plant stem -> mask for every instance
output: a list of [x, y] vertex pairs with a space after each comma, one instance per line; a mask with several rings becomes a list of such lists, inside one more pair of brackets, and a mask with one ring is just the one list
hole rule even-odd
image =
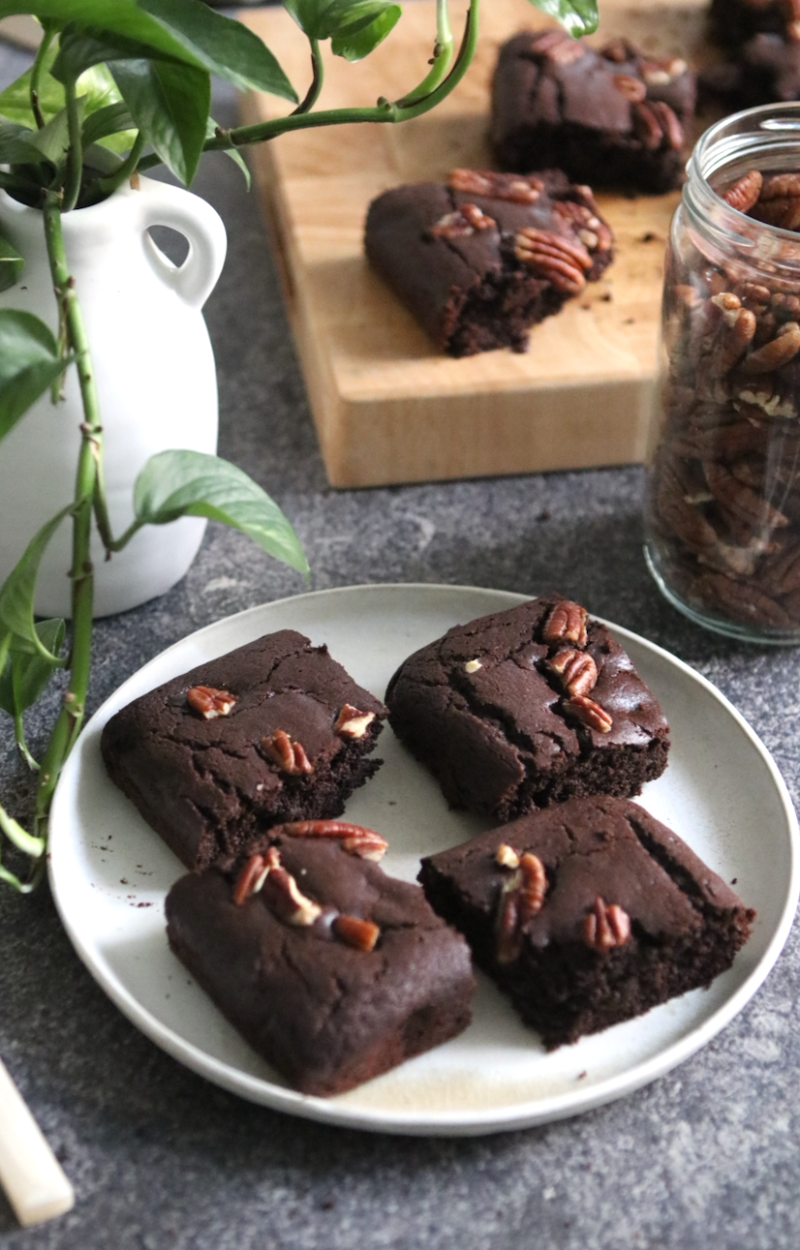
[[31, 108], [38, 128], [43, 129], [46, 123], [40, 105], [39, 98], [40, 94], [39, 89], [44, 62], [47, 53], [55, 36], [55, 31], [46, 27], [38, 49], [31, 73], [30, 92]]
[[437, 33], [433, 53], [430, 72], [417, 88], [398, 101], [399, 107], [407, 107], [425, 97], [435, 90], [444, 79], [452, 61], [454, 46], [454, 41], [449, 20], [448, 0], [437, 0]]
[[83, 172], [83, 151], [80, 115], [77, 102], [75, 80], [70, 80], [65, 85], [65, 93], [69, 138], [69, 147], [67, 155], [67, 167], [63, 198], [63, 211], [72, 211], [78, 202]]
[[115, 173], [99, 180], [97, 184], [97, 194], [92, 196], [88, 203], [93, 203], [97, 200], [104, 199], [112, 194], [135, 174], [145, 143], [143, 134], [139, 131], [130, 152]]
[[51, 800], [59, 774], [80, 729], [84, 714], [90, 667], [94, 579], [90, 551], [93, 504], [98, 488], [98, 466], [102, 449], [102, 431], [98, 399], [83, 316], [68, 268], [61, 225], [61, 205], [57, 193], [47, 192], [44, 205], [44, 227], [53, 284], [67, 331], [68, 346], [75, 354], [85, 420], [76, 476], [72, 554], [72, 635], [68, 687], [63, 698], [63, 704], [42, 761], [33, 828], [37, 836], [45, 837]]
[[324, 80], [324, 68], [319, 43], [316, 39], [310, 39], [311, 47], [312, 81], [305, 97], [294, 111], [295, 115], [307, 113], [313, 108], [321, 92]]

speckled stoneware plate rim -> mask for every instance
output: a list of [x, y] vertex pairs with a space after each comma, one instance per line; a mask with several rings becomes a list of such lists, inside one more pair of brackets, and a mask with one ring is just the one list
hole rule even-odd
[[[371, 1131], [418, 1135], [480, 1135], [543, 1124], [593, 1109], [640, 1088], [686, 1060], [718, 1034], [749, 1001], [776, 962], [790, 931], [800, 889], [800, 842], [793, 804], [772, 756], [745, 720], [710, 682], [667, 651], [615, 624], [606, 621], [664, 705], [674, 704], [672, 763], [662, 778], [646, 787], [639, 801], [678, 832], [722, 874], [734, 870], [743, 899], [760, 910], [753, 936], [730, 970], [708, 991], [697, 991], [623, 1025], [547, 1054], [493, 988], [481, 976], [474, 1023], [464, 1035], [347, 1094], [329, 1100], [305, 1096], [285, 1086], [238, 1038], [168, 950], [163, 925], [163, 898], [168, 885], [185, 871], [103, 773], [98, 740], [106, 720], [121, 706], [166, 679], [274, 629], [295, 628], [331, 645], [331, 652], [366, 686], [360, 667], [373, 665], [371, 688], [378, 694], [399, 661], [452, 624], [523, 603], [532, 596], [467, 586], [387, 583], [322, 590], [260, 605], [200, 629], [161, 653], [124, 683], [89, 721], [61, 777], [52, 809], [49, 875], [56, 906], [75, 950], [108, 996], [143, 1033], [189, 1069], [250, 1101], [312, 1120]], [[491, 824], [447, 810], [436, 786], [386, 730], [378, 751], [388, 761], [375, 779], [348, 802], [347, 817], [382, 828], [390, 837], [387, 869], [413, 880], [418, 853], [462, 840]], [[428, 822], [441, 844], [400, 848], [395, 864], [388, 821], [425, 837]], [[772, 811], [755, 838], [729, 832], [749, 802], [755, 812]], [[709, 739], [720, 732], [745, 763], [726, 770]], [[696, 740], [682, 744], [674, 730], [683, 717]], [[707, 790], [724, 811], [704, 811]], [[679, 818], [689, 812], [701, 845]], [[693, 728], [698, 720], [712, 724], [711, 732]]]

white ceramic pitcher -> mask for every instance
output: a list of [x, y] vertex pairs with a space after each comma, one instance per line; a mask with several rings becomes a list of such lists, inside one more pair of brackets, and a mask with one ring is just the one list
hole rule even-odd
[[[127, 185], [102, 204], [64, 214], [63, 229], [68, 264], [84, 314], [101, 408], [106, 489], [113, 533], [118, 537], [133, 519], [132, 494], [135, 478], [150, 455], [169, 449], [216, 451], [218, 407], [214, 359], [201, 308], [216, 283], [226, 256], [226, 236], [220, 217], [205, 201], [186, 191], [143, 178], [137, 190]], [[38, 529], [73, 498], [83, 414], [75, 368], [68, 370], [65, 401], [54, 406], [46, 393], [0, 443], [0, 583], [7, 576]], [[206, 522], [199, 518], [184, 518], [168, 525], [141, 529], [125, 549], [107, 561], [96, 537], [91, 551], [96, 574], [95, 615], [125, 611], [167, 591], [186, 573], [199, 548]], [[46, 256], [41, 213], [0, 194], [0, 231], [26, 259], [20, 283], [0, 295], [0, 307], [33, 312], [57, 332], [57, 310]], [[42, 561], [36, 600], [37, 614], [70, 615], [70, 519], [60, 526]], [[190, 252], [178, 268], [156, 246], [147, 230], [155, 225], [169, 226], [187, 237]]]

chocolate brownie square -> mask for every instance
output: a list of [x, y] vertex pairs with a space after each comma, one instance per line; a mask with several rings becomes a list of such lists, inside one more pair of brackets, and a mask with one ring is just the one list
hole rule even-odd
[[407, 185], [388, 190], [370, 204], [366, 221], [365, 248], [368, 259], [441, 350], [457, 358], [500, 347], [527, 350], [530, 326], [559, 311], [565, 302], [601, 276], [612, 259], [612, 236], [587, 187], [573, 187], [557, 169], [530, 178], [457, 168], [445, 184], [432, 183]]
[[434, 909], [466, 935], [477, 963], [507, 994], [524, 1021], [538, 1031], [549, 1049], [632, 1018], [673, 997], [706, 985], [731, 966], [736, 953], [748, 939], [755, 914], [677, 835], [632, 801], [603, 796], [575, 800], [533, 813], [423, 861], [419, 878]]
[[618, 186], [649, 193], [665, 192], [681, 183], [686, 156], [686, 138], [695, 112], [695, 77], [680, 58], [652, 58], [624, 39], [615, 39], [598, 51], [584, 40], [572, 38], [561, 29], [519, 33], [501, 47], [492, 85], [491, 140], [499, 167], [524, 172], [557, 165], [573, 180], [599, 186]]
[[203, 867], [221, 854], [236, 852], [247, 839], [282, 821], [339, 816], [349, 795], [376, 771], [382, 761], [369, 758], [387, 713], [382, 703], [354, 682], [323, 646], [314, 646], [302, 634], [286, 629], [255, 641], [169, 681], [123, 708], [105, 726], [100, 744], [108, 773], [188, 868]]
[[742, 45], [760, 33], [774, 34], [783, 40], [796, 41], [800, 36], [800, 12], [795, 0], [711, 0], [708, 13], [711, 38], [722, 45]]
[[295, 1087], [307, 1094], [327, 1096], [343, 1092], [460, 1033], [469, 1024], [474, 983], [469, 950], [463, 938], [433, 912], [419, 887], [387, 876], [378, 865], [360, 856], [379, 854], [381, 841], [368, 831], [329, 822], [298, 826], [304, 837], [276, 828], [236, 859], [221, 860], [203, 872], [188, 875], [174, 885], [167, 898], [168, 939], [173, 950], [241, 1035]]
[[513, 819], [535, 806], [600, 792], [630, 797], [665, 769], [669, 744], [668, 725], [657, 702], [635, 670], [629, 657], [603, 624], [589, 618], [582, 606], [552, 594], [454, 628], [404, 661], [391, 680], [386, 695], [390, 722], [396, 734], [437, 778], [451, 806], [477, 811], [502, 821]]
[[763, 104], [790, 102], [800, 99], [800, 42], [786, 40], [777, 34], [763, 33], [757, 35], [733, 52], [729, 59], [710, 65], [700, 76], [700, 91], [715, 98], [728, 110], [738, 110]]

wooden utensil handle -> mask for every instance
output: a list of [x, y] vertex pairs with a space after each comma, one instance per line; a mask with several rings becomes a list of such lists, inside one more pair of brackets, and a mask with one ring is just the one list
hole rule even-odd
[[74, 1190], [4, 1066], [0, 1060], [0, 1181], [21, 1225], [28, 1225], [43, 1221], [68, 1211], [74, 1204]]

